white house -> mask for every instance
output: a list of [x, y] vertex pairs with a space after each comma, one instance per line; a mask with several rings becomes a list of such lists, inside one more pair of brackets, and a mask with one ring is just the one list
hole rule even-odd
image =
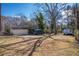
[[28, 28], [20, 27], [14, 27], [12, 28], [11, 28], [10, 32], [15, 35], [27, 35], [29, 33], [29, 29]]
[[33, 26], [36, 27], [35, 25], [32, 25], [34, 24], [30, 21], [24, 20], [23, 19], [19, 17], [20, 18], [16, 17], [12, 17], [6, 16], [7, 17], [3, 16], [2, 16], [0, 20], [1, 21], [0, 24], [0, 31], [1, 33], [5, 33], [5, 28], [8, 26], [10, 28], [10, 32], [15, 35], [27, 35], [29, 33], [29, 29], [33, 29]]

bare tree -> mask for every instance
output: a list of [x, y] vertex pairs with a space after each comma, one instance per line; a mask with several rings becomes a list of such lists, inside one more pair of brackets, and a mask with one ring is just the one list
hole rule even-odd
[[43, 3], [45, 4], [40, 4], [40, 7], [42, 8], [40, 8], [45, 16], [46, 19], [50, 19], [50, 23], [51, 33], [55, 32], [53, 33], [57, 34], [56, 22], [59, 17], [61, 13], [61, 9], [62, 11], [63, 7], [64, 9], [66, 4], [62, 4], [54, 3]]

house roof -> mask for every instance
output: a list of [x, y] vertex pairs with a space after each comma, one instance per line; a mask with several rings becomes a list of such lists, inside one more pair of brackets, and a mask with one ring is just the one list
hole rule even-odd
[[22, 26], [16, 26], [12, 27], [12, 29], [30, 29], [28, 27]]

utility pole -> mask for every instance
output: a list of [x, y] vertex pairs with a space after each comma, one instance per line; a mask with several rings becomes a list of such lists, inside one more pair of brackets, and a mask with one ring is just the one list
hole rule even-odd
[[79, 35], [78, 31], [79, 31], [78, 27], [78, 23], [79, 19], [78, 18], [78, 13], [79, 15], [78, 11], [79, 7], [78, 9], [78, 4], [76, 2], [74, 10], [75, 20], [75, 38], [79, 43]]
[[0, 33], [1, 31], [1, 2], [0, 4]]

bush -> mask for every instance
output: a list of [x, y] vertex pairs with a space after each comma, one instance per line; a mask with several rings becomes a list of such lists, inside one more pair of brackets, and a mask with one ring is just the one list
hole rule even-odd
[[4, 34], [6, 35], [10, 35], [10, 29], [7, 25], [5, 28], [5, 30]]
[[10, 29], [8, 27], [6, 30], [7, 33], [10, 33]]

